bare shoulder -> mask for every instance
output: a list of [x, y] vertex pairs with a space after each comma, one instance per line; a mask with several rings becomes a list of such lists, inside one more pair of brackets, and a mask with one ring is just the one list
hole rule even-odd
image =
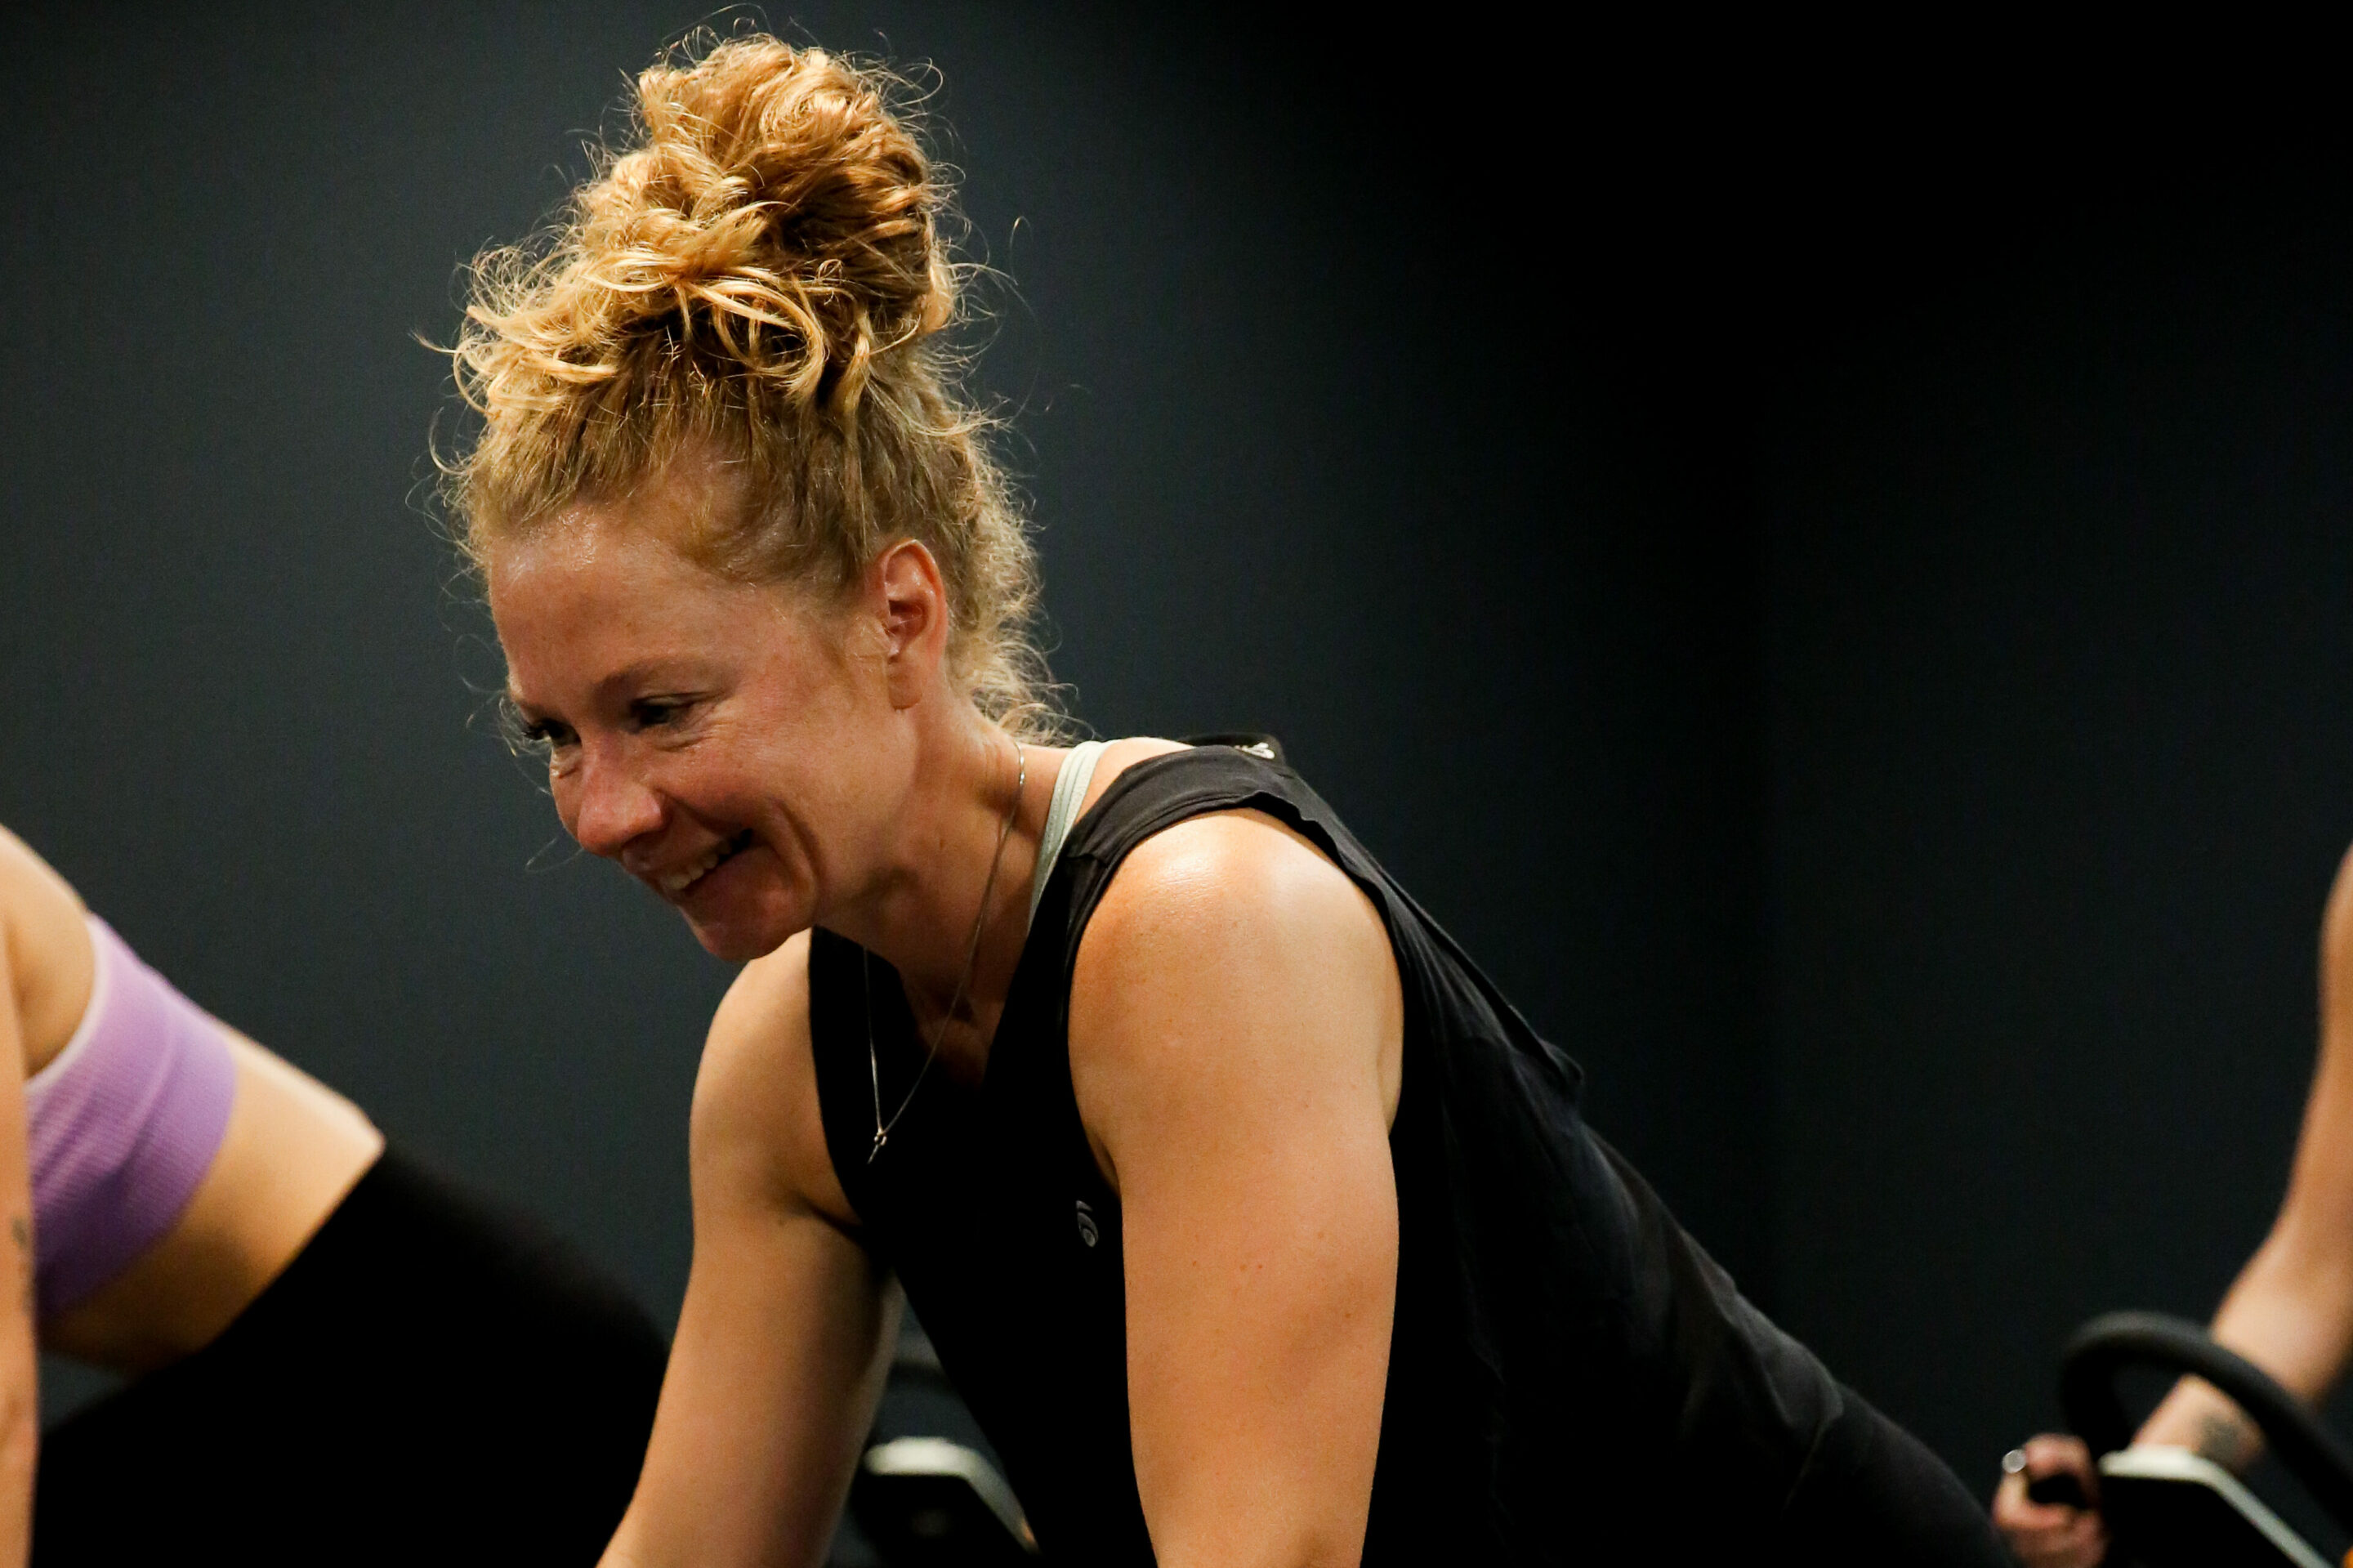
[[1130, 853], [1113, 877], [1088, 928], [1082, 948], [1097, 948], [1103, 962], [1150, 962], [1160, 949], [1203, 954], [1235, 940], [1311, 952], [1368, 936], [1386, 952], [1387, 938], [1377, 911], [1362, 890], [1308, 838], [1271, 816], [1255, 810], [1229, 810], [1190, 818], [1150, 837]]
[[809, 1022], [808, 933], [803, 932], [770, 954], [744, 966], [714, 1014], [697, 1077], [691, 1124], [691, 1151], [698, 1209], [712, 1198], [783, 1210], [807, 1208], [839, 1224], [855, 1224], [856, 1219], [831, 1164], [819, 1110]]
[[85, 910], [82, 902], [71, 885], [36, 852], [5, 827], [0, 825], [0, 916], [5, 916], [11, 927], [76, 922]]
[[18, 1015], [25, 1072], [37, 1071], [64, 1045], [86, 1010], [93, 981], [95, 956], [84, 921], [85, 906], [76, 891], [27, 844], [0, 827], [0, 941], [5, 941], [8, 991]]
[[1301, 833], [1261, 812], [1228, 810], [1188, 820], [1146, 840], [1124, 861], [1082, 938], [1073, 973], [1070, 1034], [1073, 1083], [1107, 1175], [1113, 1176], [1123, 1129], [1180, 1137], [1190, 1120], [1250, 1120], [1269, 1098], [1296, 1101], [1344, 1082], [1365, 1089], [1393, 1117], [1401, 1070], [1403, 1011], [1400, 980], [1384, 922], [1366, 894]]

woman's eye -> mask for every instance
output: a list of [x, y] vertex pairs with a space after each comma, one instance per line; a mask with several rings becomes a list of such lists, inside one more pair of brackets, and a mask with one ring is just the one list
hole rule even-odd
[[687, 710], [691, 705], [684, 701], [647, 699], [632, 703], [630, 711], [633, 722], [639, 728], [657, 727], [676, 722]]
[[495, 704], [497, 727], [512, 749], [546, 756], [576, 739], [567, 726], [552, 717], [533, 717], [510, 695], [501, 694]]

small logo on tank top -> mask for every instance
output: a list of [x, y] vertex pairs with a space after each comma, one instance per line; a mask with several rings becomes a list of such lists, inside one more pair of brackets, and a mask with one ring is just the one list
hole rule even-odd
[[1092, 1208], [1083, 1200], [1076, 1202], [1076, 1224], [1079, 1235], [1084, 1245], [1091, 1248], [1098, 1245], [1101, 1234]]

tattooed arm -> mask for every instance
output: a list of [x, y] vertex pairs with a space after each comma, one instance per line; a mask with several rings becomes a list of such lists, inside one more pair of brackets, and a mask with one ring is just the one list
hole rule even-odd
[[15, 964], [6, 922], [0, 920], [0, 1211], [8, 1232], [6, 1267], [14, 1271], [0, 1299], [0, 1568], [21, 1568], [28, 1553], [32, 1492], [37, 1436], [37, 1381], [33, 1310], [34, 1264], [23, 1096], [23, 1047]]
[[[2321, 933], [2321, 1052], [2285, 1201], [2269, 1234], [2234, 1282], [2211, 1326], [2214, 1339], [2257, 1364], [2294, 1393], [2316, 1404], [2339, 1378], [2353, 1350], [2353, 853], [2348, 854], [2332, 890]], [[2005, 1475], [1995, 1495], [1994, 1519], [2028, 1568], [2092, 1568], [2105, 1558], [2107, 1539], [2098, 1512], [2031, 1501], [2027, 1480], [2063, 1472], [2074, 1474], [2095, 1499], [2098, 1481], [2088, 1452], [2078, 1437], [2044, 1435], [2022, 1446], [2023, 1471]], [[2244, 1469], [2262, 1451], [2260, 1434], [2231, 1401], [2200, 1379], [2182, 1379], [2141, 1428], [2138, 1443], [2190, 1448], [2232, 1470]]]
[[[2321, 1050], [2285, 1201], [2269, 1235], [2235, 1281], [2213, 1323], [2214, 1338], [2253, 1361], [2296, 1395], [2316, 1404], [2340, 1377], [2353, 1351], [2353, 853], [2340, 867], [2324, 920], [2321, 947]], [[2143, 1428], [2139, 1440], [2192, 1447], [2231, 1468], [2242, 1468], [2260, 1453], [2261, 1441], [2251, 1423], [2221, 1394], [2197, 1380], [2183, 1380]]]

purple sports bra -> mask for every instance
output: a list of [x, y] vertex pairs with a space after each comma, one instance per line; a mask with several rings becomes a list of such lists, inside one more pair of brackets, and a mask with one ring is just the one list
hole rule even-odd
[[236, 1088], [235, 1062], [217, 1025], [146, 964], [103, 921], [87, 918], [97, 958], [92, 991], [83, 1019], [67, 1045], [25, 1085], [39, 1315], [44, 1320], [80, 1301], [119, 1274], [175, 1224], [213, 1162], [224, 1138]]

